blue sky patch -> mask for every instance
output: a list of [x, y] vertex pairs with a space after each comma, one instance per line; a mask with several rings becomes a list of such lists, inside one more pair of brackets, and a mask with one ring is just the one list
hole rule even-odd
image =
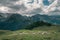
[[49, 5], [49, 1], [47, 0], [43, 0], [44, 5]]

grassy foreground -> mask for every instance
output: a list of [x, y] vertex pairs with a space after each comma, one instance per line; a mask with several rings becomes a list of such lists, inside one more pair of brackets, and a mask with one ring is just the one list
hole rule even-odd
[[60, 27], [54, 27], [56, 26], [52, 27], [41, 27], [35, 28], [32, 30], [22, 30], [10, 31], [4, 30], [0, 30], [0, 40], [60, 40]]

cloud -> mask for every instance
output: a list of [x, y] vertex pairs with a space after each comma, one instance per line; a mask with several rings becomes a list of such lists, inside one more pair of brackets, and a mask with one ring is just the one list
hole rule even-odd
[[0, 6], [0, 12], [4, 13], [8, 13], [10, 9], [9, 8], [4, 6]]
[[58, 0], [55, 0], [55, 1], [44, 9], [43, 8], [44, 12], [46, 12], [47, 13], [55, 10], [58, 2]]
[[[34, 0], [34, 2], [32, 2], [31, 0], [30, 1], [29, 0], [25, 0], [23, 2], [21, 1], [21, 4], [20, 5], [23, 3], [24, 3], [25, 6], [26, 8], [25, 11], [20, 10], [19, 13], [24, 13], [25, 12], [25, 13], [30, 13], [31, 14], [32, 13], [32, 15], [35, 10], [39, 8], [40, 9], [43, 8], [42, 11], [41, 10], [39, 10], [41, 15], [41, 12], [44, 12], [43, 14], [49, 14], [51, 12], [55, 11], [57, 7], [56, 7], [58, 4], [57, 3], [58, 0], [55, 1], [55, 0], [50, 0], [51, 5], [47, 6], [44, 5], [43, 2], [42, 2], [43, 0], [39, 0], [39, 4], [36, 3], [38, 1]], [[34, 14], [36, 14], [37, 13], [38, 14], [39, 12], [37, 11]], [[27, 2], [29, 2], [27, 3]], [[30, 3], [28, 4], [28, 3]], [[33, 11], [34, 10], [34, 11]], [[37, 12], [38, 12], [38, 13]]]
[[[41, 8], [45, 8], [46, 9], [46, 6], [43, 4], [43, 2], [42, 2], [43, 0], [39, 0], [37, 5], [37, 0], [34, 0], [34, 2], [31, 2], [31, 0], [0, 0], [0, 12], [4, 12], [5, 14], [7, 11], [8, 13], [18, 13], [23, 15], [30, 15], [30, 14], [33, 15], [33, 14], [48, 14], [48, 15], [53, 12], [54, 13], [54, 11], [60, 10], [60, 1], [58, 3], [56, 8], [57, 10], [55, 10], [56, 9], [51, 7], [53, 11], [50, 12], [49, 13], [43, 13], [43, 11], [41, 10]], [[52, 3], [54, 0], [49, 0], [50, 3]], [[48, 11], [48, 9], [44, 11], [44, 12]], [[42, 6], [42, 5], [44, 5]], [[27, 2], [28, 2], [28, 3]], [[43, 10], [44, 10], [44, 9]]]

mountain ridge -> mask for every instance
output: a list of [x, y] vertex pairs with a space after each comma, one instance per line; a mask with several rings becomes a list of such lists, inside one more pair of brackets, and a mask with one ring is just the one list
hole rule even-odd
[[[5, 21], [0, 21], [0, 29], [9, 30], [13, 30], [24, 29], [26, 26], [38, 21], [42, 21], [48, 23], [54, 24], [54, 22], [58, 23], [55, 25], [60, 24], [59, 20], [60, 22], [60, 20], [55, 19], [58, 18], [60, 18], [60, 16], [53, 16], [41, 15], [37, 14], [33, 16], [29, 17], [20, 15], [21, 14], [13, 14], [9, 16], [8, 16]], [[55, 18], [54, 20], [52, 19]], [[2, 20], [4, 20], [3, 18]], [[1, 19], [1, 18], [0, 17], [0, 19]]]

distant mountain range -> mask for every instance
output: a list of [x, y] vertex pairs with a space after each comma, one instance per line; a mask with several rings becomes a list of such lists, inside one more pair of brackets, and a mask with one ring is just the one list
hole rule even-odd
[[[30, 17], [27, 17], [27, 16], [23, 16], [19, 14], [10, 14], [10, 13], [8, 14], [7, 12], [6, 14], [0, 13], [0, 28], [1, 30], [18, 30], [18, 29], [22, 29], [25, 28], [27, 25], [32, 24], [33, 22], [42, 21], [47, 23], [56, 24], [57, 25], [57, 24], [60, 24], [60, 16], [48, 16], [48, 15], [40, 15], [40, 14], [37, 14]], [[7, 14], [7, 15], [6, 15]]]

